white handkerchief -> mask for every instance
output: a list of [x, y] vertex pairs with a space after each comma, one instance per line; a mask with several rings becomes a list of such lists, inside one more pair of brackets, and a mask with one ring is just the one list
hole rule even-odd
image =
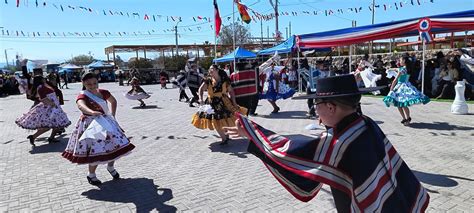
[[104, 116], [97, 116], [90, 124], [81, 136], [79, 140], [90, 139], [101, 140], [105, 140], [107, 135], [107, 131], [112, 132], [115, 130], [114, 128], [107, 119], [106, 120]]

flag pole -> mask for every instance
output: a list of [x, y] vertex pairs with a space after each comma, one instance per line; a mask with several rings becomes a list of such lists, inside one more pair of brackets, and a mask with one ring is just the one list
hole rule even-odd
[[236, 44], [235, 37], [235, 3], [236, 2], [232, 1], [232, 7], [233, 11], [232, 16], [233, 21], [232, 22], [233, 40], [233, 54], [234, 52], [233, 61], [233, 68], [234, 72], [236, 68], [235, 49], [235, 42]]
[[[217, 36], [215, 32], [214, 35], [214, 59], [217, 59]], [[213, 63], [216, 64], [216, 63], [217, 62]]]

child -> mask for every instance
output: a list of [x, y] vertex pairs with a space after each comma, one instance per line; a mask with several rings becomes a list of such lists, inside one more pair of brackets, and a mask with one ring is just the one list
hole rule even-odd
[[167, 80], [165, 76], [161, 76], [160, 79], [161, 89], [167, 89], [166, 84], [166, 82]]
[[410, 111], [408, 107], [412, 105], [421, 103], [426, 104], [431, 100], [415, 88], [409, 81], [409, 74], [407, 71], [407, 67], [412, 67], [406, 64], [410, 63], [408, 56], [400, 59], [400, 66], [398, 69], [398, 73], [396, 77], [393, 81], [391, 85], [389, 93], [383, 100], [388, 108], [392, 104], [398, 108], [399, 112], [402, 117], [401, 123], [406, 126], [406, 125], [410, 124], [411, 120]]
[[143, 90], [139, 85], [139, 81], [138, 78], [134, 77], [133, 77], [131, 82], [132, 88], [130, 91], [125, 94], [125, 97], [131, 100], [138, 100], [140, 103], [140, 107], [145, 107], [146, 105], [143, 100], [144, 99], [146, 99], [150, 97], [150, 95]]
[[[117, 103], [115, 98], [109, 91], [98, 88], [98, 78], [92, 73], [87, 73], [82, 77], [83, 89], [78, 96], [76, 102], [78, 107], [82, 114], [77, 122], [74, 130], [72, 133], [67, 146], [62, 156], [73, 163], [82, 164], [89, 164], [89, 173], [87, 177], [88, 182], [93, 185], [100, 185], [101, 181], [96, 176], [95, 172], [97, 168], [98, 164], [107, 164], [107, 170], [115, 180], [120, 178], [119, 174], [114, 168], [114, 161], [127, 154], [136, 147], [130, 142], [115, 119]], [[109, 111], [108, 103], [112, 106]]]

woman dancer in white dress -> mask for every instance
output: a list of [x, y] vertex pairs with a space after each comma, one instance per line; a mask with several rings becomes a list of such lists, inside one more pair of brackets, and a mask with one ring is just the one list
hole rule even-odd
[[[62, 156], [73, 163], [82, 164], [89, 164], [89, 173], [87, 177], [88, 182], [93, 185], [98, 185], [102, 183], [96, 176], [95, 172], [98, 164], [107, 164], [107, 169], [114, 179], [120, 178], [119, 173], [115, 170], [114, 165], [115, 160], [127, 154], [136, 147], [130, 142], [115, 119], [117, 102], [113, 95], [107, 90], [98, 89], [98, 82], [96, 76], [92, 73], [87, 73], [82, 77], [83, 89], [78, 96], [76, 102], [78, 107], [82, 113], [69, 140], [69, 142]], [[112, 106], [109, 111], [108, 103]]]
[[24, 114], [15, 121], [17, 125], [23, 128], [33, 130], [38, 130], [34, 134], [27, 137], [31, 145], [35, 146], [35, 139], [52, 128], [51, 136], [48, 138], [48, 142], [59, 142], [54, 137], [60, 130], [62, 128], [68, 127], [71, 123], [66, 114], [62, 109], [60, 105], [59, 100], [53, 88], [47, 84], [42, 76], [35, 76], [33, 80], [33, 86], [31, 91], [31, 95], [39, 100], [39, 103], [31, 108], [28, 112]]

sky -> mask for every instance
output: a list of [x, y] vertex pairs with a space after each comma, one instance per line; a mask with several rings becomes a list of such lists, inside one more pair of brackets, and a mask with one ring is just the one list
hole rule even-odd
[[[212, 0], [27, 0], [19, 0], [18, 8], [15, 0], [0, 0], [0, 63], [4, 63], [6, 51], [10, 63], [17, 53], [23, 58], [34, 59], [46, 59], [52, 62], [62, 62], [80, 54], [90, 55], [98, 59], [106, 59], [104, 48], [112, 45], [163, 44], [175, 44], [175, 33], [171, 30], [178, 23], [179, 44], [201, 44], [207, 41], [214, 43], [214, 29], [210, 27], [214, 22], [214, 9]], [[279, 0], [279, 12], [288, 12], [288, 16], [279, 16], [279, 28], [284, 38], [291, 25], [291, 34], [299, 34], [312, 33], [351, 27], [353, 19], [357, 21], [357, 26], [370, 25], [372, 21], [372, 12], [368, 9], [373, 0]], [[375, 5], [381, 5], [376, 10], [374, 18], [375, 23], [379, 23], [405, 19], [474, 9], [474, 0], [412, 0], [397, 0], [375, 0]], [[253, 21], [249, 24], [242, 23], [249, 28], [253, 37], [260, 37], [263, 28], [263, 35], [272, 37], [275, 30], [275, 20], [266, 21]], [[272, 10], [269, 0], [242, 0], [240, 1], [259, 14], [270, 14]], [[224, 26], [232, 22], [233, 0], [217, 0]], [[126, 60], [136, 54], [118, 53], [121, 58]], [[159, 53], [147, 53], [147, 57], [156, 57]], [[325, 12], [331, 10], [335, 13], [326, 17]], [[356, 12], [350, 8], [361, 8]], [[236, 13], [235, 20], [240, 16]], [[180, 16], [181, 22], [176, 22]], [[310, 15], [302, 11], [308, 11]], [[342, 13], [336, 10], [341, 9]]]

